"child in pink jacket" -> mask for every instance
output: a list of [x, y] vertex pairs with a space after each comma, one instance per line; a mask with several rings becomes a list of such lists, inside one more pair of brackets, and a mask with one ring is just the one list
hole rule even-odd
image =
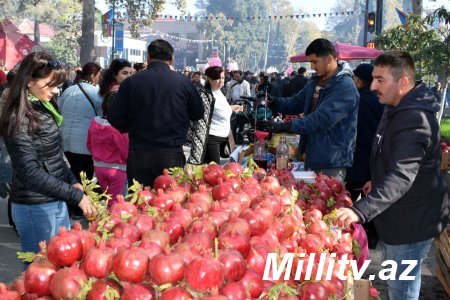
[[[112, 197], [108, 204], [109, 206], [116, 202], [116, 195], [123, 194], [127, 179], [126, 169], [126, 165], [128, 154], [128, 134], [121, 134], [119, 131], [112, 127], [105, 117], [96, 116], [91, 122], [88, 130], [87, 147], [92, 154], [94, 162], [94, 169], [100, 186], [103, 191], [107, 191]], [[112, 94], [105, 97], [102, 106], [104, 114], [106, 117], [109, 100], [116, 95]]]

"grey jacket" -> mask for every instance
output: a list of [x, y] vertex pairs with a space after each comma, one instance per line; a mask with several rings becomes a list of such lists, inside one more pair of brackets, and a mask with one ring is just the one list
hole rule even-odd
[[441, 156], [439, 124], [434, 114], [440, 109], [433, 95], [424, 83], [420, 83], [406, 95], [396, 107], [386, 107], [379, 125], [373, 142], [371, 156], [371, 169], [372, 189], [368, 196], [355, 203], [353, 208], [365, 223], [373, 219], [380, 238], [386, 243], [392, 245], [398, 245], [415, 243], [435, 237], [444, 229], [449, 220], [450, 208], [448, 197], [447, 187], [442, 178], [440, 168]]

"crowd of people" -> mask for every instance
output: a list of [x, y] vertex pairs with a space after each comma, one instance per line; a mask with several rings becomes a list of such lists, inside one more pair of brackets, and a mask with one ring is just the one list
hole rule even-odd
[[[242, 134], [251, 104], [242, 105], [242, 97], [265, 97], [273, 114], [302, 114], [301, 118], [285, 122], [260, 121], [258, 125], [272, 132], [292, 132], [301, 135], [299, 151], [307, 169], [340, 179], [351, 193], [354, 204], [352, 208], [339, 208], [336, 213], [336, 224], [348, 228], [353, 221], [365, 224], [372, 249], [382, 239], [384, 258], [401, 263], [402, 259], [416, 260], [418, 264], [412, 269], [417, 279], [409, 281], [389, 280], [389, 299], [417, 299], [420, 288], [421, 264], [428, 252], [433, 238], [441, 232], [448, 222], [450, 211], [448, 192], [440, 171], [440, 144], [439, 123], [435, 116], [439, 108], [437, 100], [440, 88], [429, 89], [424, 83], [415, 81], [414, 62], [408, 53], [400, 51], [385, 52], [371, 64], [362, 64], [352, 71], [348, 63], [337, 60], [335, 48], [330, 41], [320, 38], [311, 42], [306, 49], [306, 55], [314, 74], [309, 79], [304, 67], [290, 74], [255, 74], [238, 70], [229, 72], [219, 65], [211, 65], [203, 72], [177, 72], [173, 70], [174, 49], [167, 41], [159, 39], [149, 43], [146, 63], [132, 65], [126, 59], [114, 59], [105, 71], [96, 62], [88, 62], [81, 68], [66, 71], [60, 62], [46, 53], [30, 53], [15, 71], [9, 72], [2, 88], [0, 107], [0, 133], [6, 147], [1, 144], [2, 157], [10, 156], [10, 223], [15, 226], [20, 238], [22, 251], [39, 252], [38, 243], [55, 235], [60, 226], [70, 227], [70, 216], [93, 217], [98, 213], [81, 187], [80, 173], [85, 172], [88, 178], [96, 175], [102, 190], [114, 196], [125, 193], [127, 184], [135, 180], [150, 187], [165, 168], [182, 167], [186, 164], [220, 163], [220, 146], [230, 137]], [[188, 156], [182, 149], [189, 145]]]

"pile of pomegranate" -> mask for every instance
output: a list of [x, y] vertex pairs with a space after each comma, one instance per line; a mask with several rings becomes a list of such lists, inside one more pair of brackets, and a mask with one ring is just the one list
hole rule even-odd
[[[61, 227], [58, 234], [47, 243], [41, 243], [41, 251], [21, 276], [8, 286], [0, 283], [0, 299], [198, 299], [341, 299], [345, 297], [344, 283], [336, 277], [337, 263], [331, 280], [305, 281], [303, 269], [300, 280], [294, 280], [295, 266], [289, 280], [262, 280], [268, 252], [275, 252], [282, 258], [285, 253], [306, 253], [305, 257], [295, 257], [294, 266], [314, 253], [336, 253], [337, 257], [348, 253], [350, 258], [357, 253], [351, 232], [339, 231], [328, 222], [334, 208], [351, 205], [351, 199], [339, 180], [318, 175], [314, 184], [296, 183], [289, 171], [270, 175], [257, 168], [242, 168], [239, 164], [229, 163], [223, 167], [215, 164], [200, 166], [188, 166], [167, 171], [156, 179], [153, 189], [143, 187], [135, 181], [127, 197], [118, 197], [117, 202], [104, 210], [89, 225], [89, 230], [85, 230], [77, 223], [71, 231]], [[317, 263], [312, 270], [313, 280], [317, 270]]]

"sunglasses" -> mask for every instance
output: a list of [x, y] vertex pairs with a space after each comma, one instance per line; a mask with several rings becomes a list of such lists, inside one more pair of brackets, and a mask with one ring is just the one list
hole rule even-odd
[[57, 60], [53, 59], [52, 59], [47, 62], [47, 66], [51, 68], [49, 69], [56, 69], [63, 68], [63, 66], [61, 62]]

